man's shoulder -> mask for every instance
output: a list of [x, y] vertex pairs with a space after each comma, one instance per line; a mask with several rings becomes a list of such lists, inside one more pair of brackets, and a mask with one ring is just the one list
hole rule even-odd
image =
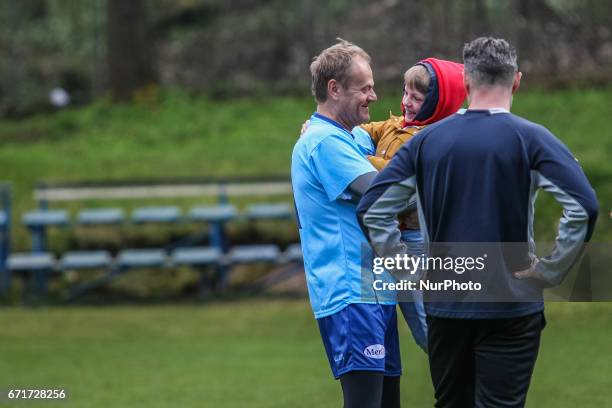
[[549, 134], [550, 132], [546, 127], [542, 125], [517, 115], [512, 114], [508, 116], [510, 116], [515, 124], [523, 128], [532, 132], [539, 133], [545, 133]]
[[[538, 124], [520, 116], [505, 110], [497, 109], [490, 109], [488, 114], [486, 110], [481, 110], [480, 114], [484, 113], [488, 115], [488, 119], [487, 123], [505, 123], [516, 129], [532, 133], [546, 133], [550, 134], [550, 131], [542, 125]], [[457, 123], [464, 123], [469, 126], [470, 120], [470, 114], [466, 114], [469, 110], [463, 109], [457, 113], [428, 126], [420, 133], [433, 131], [439, 128], [453, 127], [457, 125]]]
[[557, 142], [558, 138], [548, 129], [543, 125], [529, 120], [520, 116], [511, 113], [505, 116], [505, 120], [524, 141], [529, 146], [535, 146], [550, 143], [554, 141]]
[[308, 128], [300, 138], [296, 145], [300, 145], [302, 149], [304, 149], [310, 154], [322, 144], [331, 140], [336, 140], [342, 142], [351, 143], [352, 139], [348, 133], [332, 125], [320, 120], [312, 120]]

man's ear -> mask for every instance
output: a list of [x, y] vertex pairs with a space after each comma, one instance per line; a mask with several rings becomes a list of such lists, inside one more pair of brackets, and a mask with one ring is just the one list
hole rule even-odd
[[518, 71], [515, 75], [514, 80], [512, 87], [512, 94], [513, 94], [519, 89], [522, 76], [522, 72]]
[[466, 75], [465, 77], [465, 72], [463, 78], [464, 86], [466, 91], [466, 95], [469, 96], [470, 94], [470, 86], [469, 81], [467, 77]]
[[341, 86], [337, 80], [333, 79], [332, 79], [328, 81], [327, 86], [327, 96], [335, 100], [338, 99], [340, 92]]

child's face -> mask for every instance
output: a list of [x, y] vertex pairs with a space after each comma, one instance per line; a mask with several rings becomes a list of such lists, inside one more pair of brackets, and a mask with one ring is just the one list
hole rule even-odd
[[404, 109], [404, 118], [406, 122], [412, 121], [416, 116], [420, 110], [423, 103], [426, 95], [411, 87], [405, 84], [402, 102]]

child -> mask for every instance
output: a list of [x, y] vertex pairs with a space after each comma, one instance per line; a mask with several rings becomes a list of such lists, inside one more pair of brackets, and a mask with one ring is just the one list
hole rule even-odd
[[429, 124], [434, 123], [456, 112], [462, 105], [466, 95], [463, 83], [463, 64], [433, 58], [429, 58], [421, 61], [406, 71], [404, 75], [403, 97], [401, 104], [402, 117], [391, 114], [388, 120], [360, 125], [363, 129], [367, 131], [376, 147], [376, 155], [368, 157], [371, 163], [379, 170], [383, 169], [399, 148], [415, 134]]
[[[426, 126], [443, 119], [457, 111], [464, 102], [466, 95], [463, 80], [463, 64], [434, 58], [428, 58], [421, 61], [406, 71], [404, 75], [403, 95], [401, 105], [402, 117], [391, 114], [388, 120], [360, 125], [370, 136], [376, 147], [376, 155], [367, 157], [377, 170], [382, 170], [405, 142]], [[413, 302], [400, 301], [399, 306], [410, 328], [415, 341], [423, 350], [427, 350], [427, 329], [421, 291], [411, 291]], [[423, 238], [419, 228], [415, 200], [411, 200], [408, 212], [400, 218], [400, 229], [402, 233], [402, 240], [408, 244], [410, 253], [420, 256], [424, 251]]]

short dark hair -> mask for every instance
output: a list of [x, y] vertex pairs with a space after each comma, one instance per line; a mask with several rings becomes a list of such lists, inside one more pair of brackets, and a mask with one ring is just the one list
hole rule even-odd
[[345, 87], [349, 85], [349, 81], [348, 72], [354, 57], [358, 56], [364, 58], [369, 64], [370, 60], [369, 55], [361, 48], [347, 41], [338, 38], [339, 42], [332, 46], [324, 50], [317, 56], [313, 60], [310, 67], [312, 83], [311, 84], [312, 92], [318, 102], [325, 102], [327, 99], [327, 84], [332, 79], [337, 80], [341, 85]]
[[466, 44], [463, 49], [463, 53], [464, 71], [467, 76], [478, 85], [496, 85], [511, 86], [514, 80], [514, 76], [518, 70], [516, 50], [506, 40], [490, 37], [480, 37]]

